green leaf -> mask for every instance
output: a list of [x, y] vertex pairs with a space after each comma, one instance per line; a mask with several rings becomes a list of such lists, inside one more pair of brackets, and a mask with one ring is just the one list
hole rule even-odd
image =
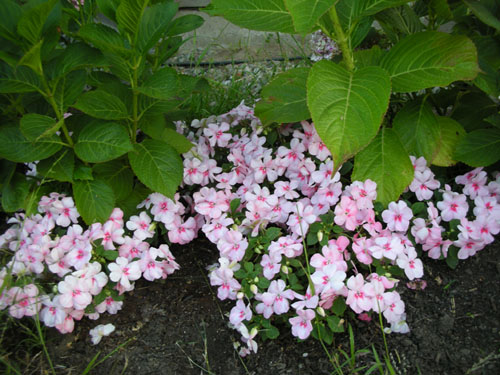
[[134, 150], [128, 153], [131, 166], [138, 179], [152, 190], [163, 194], [168, 197], [173, 198], [174, 195], [183, 178], [183, 165], [182, 160], [175, 149], [163, 141], [155, 140], [146, 140], [142, 142], [134, 145]]
[[336, 298], [333, 303], [332, 306], [332, 311], [338, 316], [343, 316], [344, 313], [346, 309], [346, 306], [345, 299], [341, 298]]
[[178, 5], [173, 2], [168, 2], [166, 3], [160, 3], [146, 9], [140, 22], [137, 39], [137, 48], [143, 53], [148, 52], [159, 40], [165, 33], [169, 26], [170, 22], [177, 12]]
[[114, 262], [119, 255], [119, 254], [117, 250], [107, 250], [103, 252], [103, 254], [104, 258], [112, 262], [113, 260]]
[[414, 176], [413, 166], [409, 157], [397, 135], [393, 130], [383, 127], [375, 139], [362, 151], [356, 155], [354, 168], [352, 176], [352, 180], [363, 181], [370, 179], [377, 183], [377, 201], [386, 206], [392, 201], [396, 201], [404, 190], [411, 182]]
[[116, 13], [116, 17], [119, 28], [124, 30], [131, 35], [133, 40], [135, 40], [137, 35], [142, 18], [145, 12], [149, 2], [149, 0], [122, 0], [117, 8]]
[[452, 269], [455, 269], [458, 265], [459, 262], [458, 257], [458, 253], [459, 249], [455, 246], [453, 246], [453, 245], [449, 247], [447, 256], [446, 258], [446, 262], [448, 266]]
[[393, 92], [409, 92], [437, 86], [446, 86], [457, 80], [470, 80], [474, 79], [478, 71], [476, 48], [470, 39], [462, 35], [454, 35], [431, 31], [427, 31], [407, 36], [394, 46], [382, 59], [381, 66], [387, 70], [391, 76]]
[[75, 43], [68, 46], [54, 64], [53, 70], [54, 78], [62, 77], [72, 71], [88, 67], [98, 67], [107, 65], [102, 53], [97, 49], [91, 47], [83, 43]]
[[159, 70], [143, 82], [141, 86], [136, 89], [143, 94], [153, 98], [165, 100], [171, 99], [177, 94], [178, 84], [178, 75], [175, 69], [166, 67]]
[[411, 208], [414, 216], [416, 216], [422, 212], [426, 212], [425, 211], [427, 207], [425, 203], [421, 202], [416, 202], [411, 205]]
[[379, 65], [384, 53], [379, 46], [375, 45], [371, 49], [354, 51], [354, 55], [355, 67], [359, 68], [371, 66], [377, 66]]
[[173, 20], [170, 24], [166, 32], [166, 36], [174, 36], [186, 33], [194, 30], [202, 26], [204, 22], [203, 18], [197, 15], [191, 14], [181, 16]]
[[394, 43], [399, 42], [401, 34], [404, 36], [416, 33], [423, 31], [425, 27], [418, 16], [412, 8], [406, 4], [399, 7], [384, 10], [376, 15], [375, 18], [388, 38]]
[[28, 140], [33, 141], [37, 140], [45, 136], [49, 136], [54, 135], [55, 131], [51, 132], [50, 130], [56, 126], [57, 124], [56, 120], [51, 117], [46, 116], [38, 114], [27, 114], [22, 117], [20, 123], [20, 129], [23, 134]]
[[311, 117], [307, 106], [306, 97], [306, 86], [307, 80], [310, 70], [309, 68], [295, 68], [279, 74], [268, 84], [262, 89], [261, 96], [261, 100], [257, 102], [255, 110], [255, 115], [261, 119], [264, 126], [274, 122], [283, 123], [298, 122], [307, 119]]
[[263, 330], [268, 339], [275, 339], [279, 337], [279, 331], [275, 326], [271, 325], [269, 327]]
[[116, 22], [116, 10], [119, 4], [120, 4], [120, 0], [96, 0], [99, 10], [107, 17], [111, 20]]
[[391, 89], [389, 77], [385, 71], [378, 67], [368, 67], [359, 69], [353, 73], [332, 62], [323, 60], [313, 66], [307, 82], [307, 100], [317, 132], [332, 154], [335, 169], [339, 168], [343, 162], [349, 159], [366, 146], [376, 135], [388, 106]]
[[73, 71], [63, 77], [59, 78], [57, 85], [54, 91], [54, 98], [62, 112], [67, 112], [68, 107], [72, 106], [79, 97], [84, 91], [87, 80], [87, 76], [85, 70], [76, 70], [78, 71]]
[[109, 217], [115, 205], [115, 197], [112, 189], [105, 181], [98, 179], [93, 180], [77, 181], [73, 182], [73, 190], [76, 206], [78, 211], [87, 225], [97, 222], [104, 223]]
[[99, 121], [92, 122], [85, 126], [79, 135], [78, 140], [74, 147], [75, 152], [78, 157], [84, 161], [94, 163], [103, 162], [114, 159], [132, 150], [133, 148], [127, 131], [124, 126], [116, 123], [104, 122]]
[[4, 211], [9, 212], [14, 212], [19, 209], [23, 208], [25, 199], [28, 195], [30, 187], [30, 182], [26, 178], [26, 176], [20, 173], [15, 173], [12, 177], [8, 183], [4, 184], [2, 191], [1, 203]]
[[112, 28], [102, 24], [88, 23], [81, 27], [78, 33], [83, 40], [93, 45], [104, 53], [111, 52], [117, 53], [118, 55], [125, 56], [129, 56], [132, 51], [124, 46], [125, 41], [119, 33]]
[[432, 108], [426, 100], [416, 100], [407, 103], [397, 114], [393, 121], [393, 129], [400, 139], [408, 154], [418, 157], [422, 156], [430, 163], [436, 154], [440, 135], [438, 121], [432, 110]]
[[488, 123], [484, 119], [498, 112], [498, 108], [496, 103], [492, 101], [488, 95], [480, 91], [474, 92], [467, 92], [464, 94], [461, 93], [457, 95], [451, 117], [460, 123], [467, 132], [478, 129], [488, 127]]
[[213, 16], [221, 16], [237, 26], [253, 30], [277, 32], [290, 33], [294, 33], [295, 31], [291, 15], [287, 10], [285, 5], [284, 0], [212, 0], [211, 4], [203, 10]]
[[80, 96], [74, 107], [91, 116], [102, 119], [111, 120], [115, 120], [124, 119], [128, 117], [127, 109], [124, 103], [117, 97], [106, 92], [106, 91], [98, 89], [98, 90], [88, 92]]
[[454, 165], [457, 161], [453, 159], [456, 147], [461, 138], [467, 133], [462, 126], [456, 121], [448, 117], [439, 116], [437, 117], [440, 135], [437, 147], [438, 152], [432, 161], [433, 165], [441, 166], [445, 167]]
[[356, 19], [366, 16], [374, 15], [386, 9], [402, 5], [408, 2], [407, 0], [359, 0], [352, 2], [352, 9], [353, 18]]
[[183, 135], [172, 129], [167, 128], [162, 131], [161, 137], [159, 139], [165, 142], [175, 149], [176, 149], [179, 154], [182, 154], [187, 152], [193, 148], [194, 144], [190, 141]]
[[469, 0], [463, 0], [464, 2], [469, 8], [477, 18], [487, 25], [494, 28], [498, 31], [500, 31], [500, 20], [483, 4], [479, 1]]
[[67, 182], [72, 182], [75, 164], [74, 155], [73, 151], [70, 149], [66, 149], [44, 160], [40, 161], [37, 165], [37, 172], [46, 178], [50, 178], [54, 179], [58, 181]]
[[13, 41], [17, 40], [17, 25], [20, 17], [22, 16], [23, 12], [22, 8], [15, 1], [9, 0], [2, 0], [0, 3], [0, 13], [2, 16], [2, 22], [0, 22], [0, 36], [6, 39]]
[[58, 0], [49, 0], [45, 2], [26, 11], [21, 17], [17, 25], [17, 29], [18, 33], [29, 41], [33, 44], [36, 44], [41, 38], [44, 25]]
[[75, 165], [73, 176], [74, 180], [92, 180], [94, 179], [91, 167], [86, 165], [81, 161], [77, 158]]
[[[327, 322], [328, 326], [332, 332], [338, 332], [336, 333], [344, 332], [344, 328], [343, 323], [339, 317], [337, 316], [327, 316]], [[336, 298], [337, 299], [334, 301], [340, 300], [344, 300], [341, 298]]]
[[136, 182], [134, 188], [130, 194], [126, 198], [121, 200], [117, 200], [117, 206], [121, 208], [124, 213], [124, 217], [129, 217], [133, 215], [139, 213], [137, 207], [140, 203], [144, 201], [151, 192], [152, 191], [139, 182]]
[[474, 81], [474, 84], [489, 95], [495, 97], [500, 96], [500, 46], [498, 42], [494, 37], [488, 36], [474, 36], [472, 39], [477, 49], [479, 62], [480, 71]]
[[306, 34], [313, 30], [320, 17], [331, 7], [335, 4], [336, 0], [285, 0], [285, 4], [293, 20], [293, 23], [296, 31], [301, 34]]
[[57, 136], [45, 137], [36, 142], [28, 140], [20, 131], [19, 127], [11, 125], [0, 127], [0, 157], [17, 162], [31, 162], [44, 159], [56, 153], [62, 147], [60, 139]]
[[39, 91], [41, 90], [41, 83], [39, 77], [31, 69], [24, 67], [20, 67], [16, 70], [16, 74], [14, 76], [6, 78], [0, 78], [0, 93], [23, 93]]
[[457, 145], [454, 157], [458, 160], [465, 163], [470, 166], [475, 167], [484, 167], [492, 164], [499, 160], [500, 160], [500, 129], [495, 128], [493, 129], [483, 129], [472, 131], [461, 138]]
[[239, 198], [234, 198], [230, 203], [230, 211], [234, 216], [234, 214], [237, 210], [239, 207], [241, 203], [241, 199]]
[[265, 236], [268, 241], [272, 241], [279, 237], [281, 235], [281, 231], [280, 228], [275, 227], [271, 227], [267, 229], [266, 232]]
[[93, 168], [94, 173], [109, 184], [113, 190], [117, 201], [126, 200], [132, 192], [134, 175], [129, 165], [121, 159], [118, 159], [103, 163], [95, 164]]
[[20, 66], [26, 66], [32, 69], [36, 73], [40, 76], [44, 75], [43, 74], [41, 59], [41, 48], [43, 43], [43, 39], [37, 43], [33, 45], [19, 61], [18, 64]]

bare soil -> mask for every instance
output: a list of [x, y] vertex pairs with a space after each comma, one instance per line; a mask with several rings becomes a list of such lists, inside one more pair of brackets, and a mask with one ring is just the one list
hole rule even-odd
[[[63, 374], [81, 374], [98, 351], [101, 359], [122, 344], [127, 343], [89, 373], [98, 375], [131, 374], [153, 375], [216, 374], [226, 375], [251, 374], [259, 375], [302, 374], [331, 374], [334, 370], [320, 344], [314, 338], [299, 343], [286, 327], [282, 327], [280, 336], [277, 340], [260, 343], [258, 354], [241, 359], [232, 344], [239, 341], [239, 334], [227, 326], [227, 316], [233, 303], [218, 301], [208, 281], [205, 267], [217, 261], [217, 251], [206, 241], [199, 239], [192, 244], [172, 249], [182, 268], [163, 282], [138, 282], [135, 290], [126, 297], [123, 309], [116, 315], [103, 315], [98, 322], [86, 319], [77, 323], [73, 334], [61, 335], [54, 330], [49, 331], [48, 346], [57, 372]], [[407, 317], [411, 332], [405, 335], [392, 333], [387, 336], [390, 355], [397, 374], [451, 375], [458, 374], [500, 374], [500, 293], [500, 244], [496, 243], [470, 259], [461, 262], [456, 270], [449, 269], [445, 263], [429, 259], [425, 259], [425, 278], [428, 284], [425, 290], [410, 290], [403, 281], [398, 289], [406, 305]], [[363, 322], [350, 319], [354, 332], [356, 350], [374, 346], [381, 358], [385, 352], [381, 330], [376, 322]], [[114, 323], [116, 331], [97, 346], [91, 344], [88, 331], [97, 324]], [[329, 350], [335, 354], [339, 348], [349, 352], [349, 338], [347, 334], [338, 334]], [[373, 354], [362, 354], [357, 359], [356, 366], [370, 365], [374, 363]]]

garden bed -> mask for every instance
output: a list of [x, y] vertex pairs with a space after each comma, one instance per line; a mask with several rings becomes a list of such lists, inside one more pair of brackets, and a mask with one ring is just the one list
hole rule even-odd
[[[88, 333], [97, 323], [86, 319], [75, 326], [74, 333], [62, 336], [54, 330], [49, 333], [48, 346], [57, 371], [62, 374], [81, 373], [97, 353], [101, 352], [101, 358], [123, 343], [129, 342], [111, 357], [91, 371], [92, 374], [229, 374], [328, 374], [334, 371], [319, 343], [311, 338], [301, 343], [283, 328], [279, 340], [261, 343], [257, 354], [240, 359], [232, 344], [239, 341], [239, 334], [227, 327], [227, 316], [233, 304], [218, 300], [206, 277], [205, 267], [217, 260], [217, 250], [206, 240], [198, 239], [192, 243], [172, 250], [182, 268], [164, 282], [147, 283], [143, 279], [127, 297], [122, 310], [118, 315], [108, 315], [99, 320], [99, 324], [114, 323], [116, 331], [97, 346], [91, 345]], [[500, 372], [500, 331], [498, 293], [500, 285], [500, 247], [497, 241], [476, 256], [463, 262], [454, 270], [449, 269], [444, 262], [426, 259], [424, 279], [428, 282], [425, 291], [410, 290], [402, 283], [398, 289], [405, 301], [410, 334], [387, 334], [389, 350], [397, 374], [447, 374], [495, 374]], [[377, 324], [352, 320], [356, 350], [374, 346], [380, 356], [384, 353], [383, 337]], [[329, 349], [334, 356], [338, 347], [349, 353], [349, 336], [345, 334], [336, 334], [334, 343]], [[367, 353], [356, 358], [356, 367], [374, 364], [373, 354]], [[341, 364], [344, 358], [337, 352]]]

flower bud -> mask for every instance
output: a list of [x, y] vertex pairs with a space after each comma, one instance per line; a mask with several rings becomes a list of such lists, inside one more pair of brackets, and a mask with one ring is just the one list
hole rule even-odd
[[259, 278], [256, 276], [253, 281], [255, 282], [253, 283], [258, 283], [259, 282]]
[[250, 331], [250, 335], [251, 337], [256, 335], [258, 332], [258, 331], [257, 327], [255, 327]]
[[318, 231], [317, 234], [318, 241], [321, 242], [324, 236], [324, 235], [323, 231]]
[[236, 296], [238, 300], [239, 299], [240, 300], [244, 298], [244, 293], [242, 292], [238, 292]]
[[231, 228], [232, 229], [235, 231], [238, 231], [239, 229], [237, 225], [235, 224], [233, 224]]
[[157, 224], [158, 223], [154, 222], [149, 226], [148, 231], [153, 232], [155, 232]]
[[285, 265], [284, 264], [281, 268], [281, 270], [284, 274], [288, 274], [289, 270], [287, 266]]
[[316, 311], [320, 316], [325, 317], [326, 314], [324, 310], [321, 306], [318, 306], [316, 309]]
[[259, 254], [263, 253], [262, 252], [257, 246], [254, 250], [255, 253]]
[[253, 294], [257, 294], [258, 292], [258, 288], [255, 284], [251, 284], [250, 289]]

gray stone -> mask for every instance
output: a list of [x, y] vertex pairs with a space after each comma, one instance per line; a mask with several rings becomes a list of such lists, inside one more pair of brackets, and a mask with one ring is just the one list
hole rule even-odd
[[210, 0], [175, 0], [179, 5], [179, 7], [202, 7], [207, 6], [210, 2]]

